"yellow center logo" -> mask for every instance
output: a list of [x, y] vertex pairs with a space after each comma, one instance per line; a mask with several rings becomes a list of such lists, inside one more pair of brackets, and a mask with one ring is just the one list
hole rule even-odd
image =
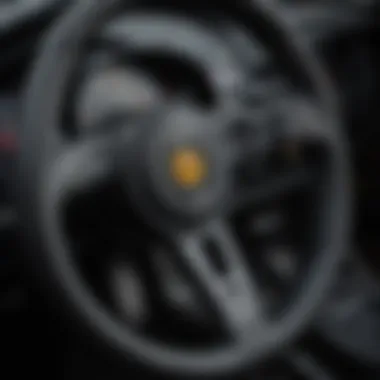
[[193, 189], [198, 187], [204, 180], [207, 174], [207, 164], [205, 159], [201, 153], [194, 149], [188, 148], [182, 148], [174, 151], [171, 157], [170, 162], [170, 169], [172, 177], [177, 184], [186, 189]]

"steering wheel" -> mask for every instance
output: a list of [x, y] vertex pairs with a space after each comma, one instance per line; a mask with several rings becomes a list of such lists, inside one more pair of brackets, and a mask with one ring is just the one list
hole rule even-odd
[[[33, 259], [45, 284], [64, 311], [74, 317], [81, 329], [103, 348], [110, 348], [126, 361], [133, 360], [143, 367], [169, 374], [184, 376], [214, 376], [234, 373], [261, 360], [294, 338], [305, 326], [324, 297], [333, 279], [346, 247], [350, 218], [349, 154], [341, 125], [335, 93], [318, 61], [270, 6], [258, 0], [232, 7], [249, 20], [252, 27], [284, 69], [292, 89], [264, 111], [260, 102], [247, 104], [241, 95], [245, 91], [246, 77], [243, 69], [232, 70], [235, 56], [219, 37], [195, 18], [159, 13], [155, 10], [133, 13], [135, 2], [118, 0], [79, 2], [68, 11], [48, 36], [34, 65], [26, 97], [20, 163], [22, 196], [20, 200], [28, 243], [34, 247]], [[75, 257], [75, 247], [63, 218], [66, 207], [80, 195], [85, 198], [111, 182], [117, 184], [120, 198], [130, 205], [136, 218], [157, 238], [170, 243], [177, 270], [185, 276], [213, 324], [217, 325], [225, 338], [208, 348], [178, 348], [153, 338], [129, 325], [96, 295], [83, 274]], [[126, 115], [116, 118], [118, 127], [90, 135], [67, 133], [64, 116], [70, 85], [75, 79], [81, 60], [96, 43], [113, 49], [125, 59], [157, 52], [175, 55], [200, 67], [214, 95], [213, 106], [206, 109], [190, 105], [188, 100], [179, 96], [161, 103], [139, 118], [130, 118]], [[268, 313], [266, 295], [262, 290], [256, 269], [249, 259], [256, 252], [248, 252], [232, 227], [231, 216], [250, 207], [297, 192], [311, 193], [310, 214], [302, 247], [304, 262], [302, 277], [286, 306], [274, 317]], [[308, 165], [270, 172], [270, 162], [277, 147], [285, 142], [294, 142], [302, 147]], [[236, 173], [243, 167], [250, 174], [242, 180]], [[243, 137], [235, 133], [244, 124]], [[210, 259], [210, 246], [215, 258]]]

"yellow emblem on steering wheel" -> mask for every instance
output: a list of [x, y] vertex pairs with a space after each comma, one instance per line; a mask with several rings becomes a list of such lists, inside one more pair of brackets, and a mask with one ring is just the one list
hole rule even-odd
[[190, 148], [175, 149], [170, 158], [170, 170], [172, 178], [180, 187], [190, 190], [199, 187], [204, 181], [207, 175], [208, 168], [206, 159], [201, 152], [196, 149]]

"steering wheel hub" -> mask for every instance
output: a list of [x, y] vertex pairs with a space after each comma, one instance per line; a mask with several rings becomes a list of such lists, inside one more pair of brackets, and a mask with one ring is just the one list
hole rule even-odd
[[153, 123], [154, 127], [140, 128], [140, 133], [130, 146], [126, 156], [127, 166], [127, 186], [133, 199], [133, 204], [143, 209], [148, 222], [157, 221], [160, 228], [164, 225], [179, 223], [179, 225], [196, 224], [211, 217], [223, 209], [223, 204], [229, 196], [229, 156], [227, 146], [223, 140], [221, 132], [223, 128], [203, 112], [190, 105], [182, 104], [175, 104], [166, 111], [162, 121]]

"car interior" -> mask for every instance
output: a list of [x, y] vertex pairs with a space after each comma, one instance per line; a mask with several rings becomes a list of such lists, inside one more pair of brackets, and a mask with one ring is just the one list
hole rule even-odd
[[58, 380], [139, 378], [184, 380], [203, 379], [345, 380], [349, 375], [359, 379], [380, 379], [380, 263], [379, 216], [380, 118], [380, 3], [376, 0], [181, 0], [0, 0], [0, 312], [1, 378], [8, 379], [30, 375]]

